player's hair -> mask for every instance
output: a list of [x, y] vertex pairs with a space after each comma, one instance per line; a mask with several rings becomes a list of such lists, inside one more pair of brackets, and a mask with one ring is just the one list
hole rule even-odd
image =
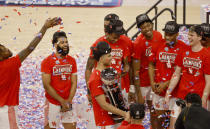
[[[109, 34], [114, 33], [122, 35], [120, 34], [124, 34], [125, 31], [123, 27], [123, 22], [120, 20], [110, 20], [109, 25], [105, 26], [105, 32], [107, 32]], [[122, 29], [117, 29], [120, 28]]]
[[188, 93], [185, 97], [186, 102], [189, 103], [201, 104], [202, 102], [202, 101], [199, 95], [195, 93]]
[[200, 25], [194, 25], [196, 26], [191, 26], [189, 30], [189, 32], [195, 32], [198, 36], [202, 36], [203, 34], [203, 33], [202, 29]]
[[99, 42], [96, 47], [91, 47], [91, 49], [93, 50], [93, 54], [94, 60], [95, 58], [98, 62], [100, 58], [100, 57], [104, 55], [105, 54], [107, 54], [111, 52], [111, 48], [109, 44], [103, 41], [101, 42]]
[[63, 37], [67, 38], [66, 33], [62, 31], [58, 32], [55, 32], [53, 35], [52, 45], [53, 43], [53, 45], [58, 42], [58, 38]]
[[104, 17], [104, 21], [117, 20], [119, 20], [119, 16], [117, 14], [111, 13], [109, 14]]

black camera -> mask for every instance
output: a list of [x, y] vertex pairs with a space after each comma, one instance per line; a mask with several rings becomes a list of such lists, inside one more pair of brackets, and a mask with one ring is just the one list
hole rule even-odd
[[182, 108], [182, 109], [186, 107], [186, 104], [184, 100], [180, 99], [179, 99], [177, 100], [176, 101], [176, 105]]

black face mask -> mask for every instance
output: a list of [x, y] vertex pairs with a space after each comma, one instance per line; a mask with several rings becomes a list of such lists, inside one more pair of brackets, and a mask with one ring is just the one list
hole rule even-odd
[[67, 51], [64, 51], [63, 48], [61, 48], [58, 44], [57, 48], [57, 52], [63, 56], [66, 56], [69, 52], [69, 47], [67, 47]]

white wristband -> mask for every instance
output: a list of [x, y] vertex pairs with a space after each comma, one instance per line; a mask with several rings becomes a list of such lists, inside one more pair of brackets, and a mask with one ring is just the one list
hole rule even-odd
[[134, 93], [135, 93], [135, 86], [134, 85], [130, 85], [129, 92]]

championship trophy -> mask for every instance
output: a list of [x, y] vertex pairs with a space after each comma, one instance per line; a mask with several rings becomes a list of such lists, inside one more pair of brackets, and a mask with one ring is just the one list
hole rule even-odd
[[[103, 81], [102, 87], [105, 93], [105, 95], [109, 102], [111, 104], [117, 108], [122, 110], [124, 111], [128, 111], [128, 108], [126, 107], [125, 100], [123, 97], [121, 90], [120, 84], [118, 80], [119, 80], [117, 72], [114, 68], [105, 68], [101, 73], [101, 77], [102, 83]], [[123, 117], [109, 112], [109, 113], [115, 122], [115, 123], [119, 123], [125, 119]]]

